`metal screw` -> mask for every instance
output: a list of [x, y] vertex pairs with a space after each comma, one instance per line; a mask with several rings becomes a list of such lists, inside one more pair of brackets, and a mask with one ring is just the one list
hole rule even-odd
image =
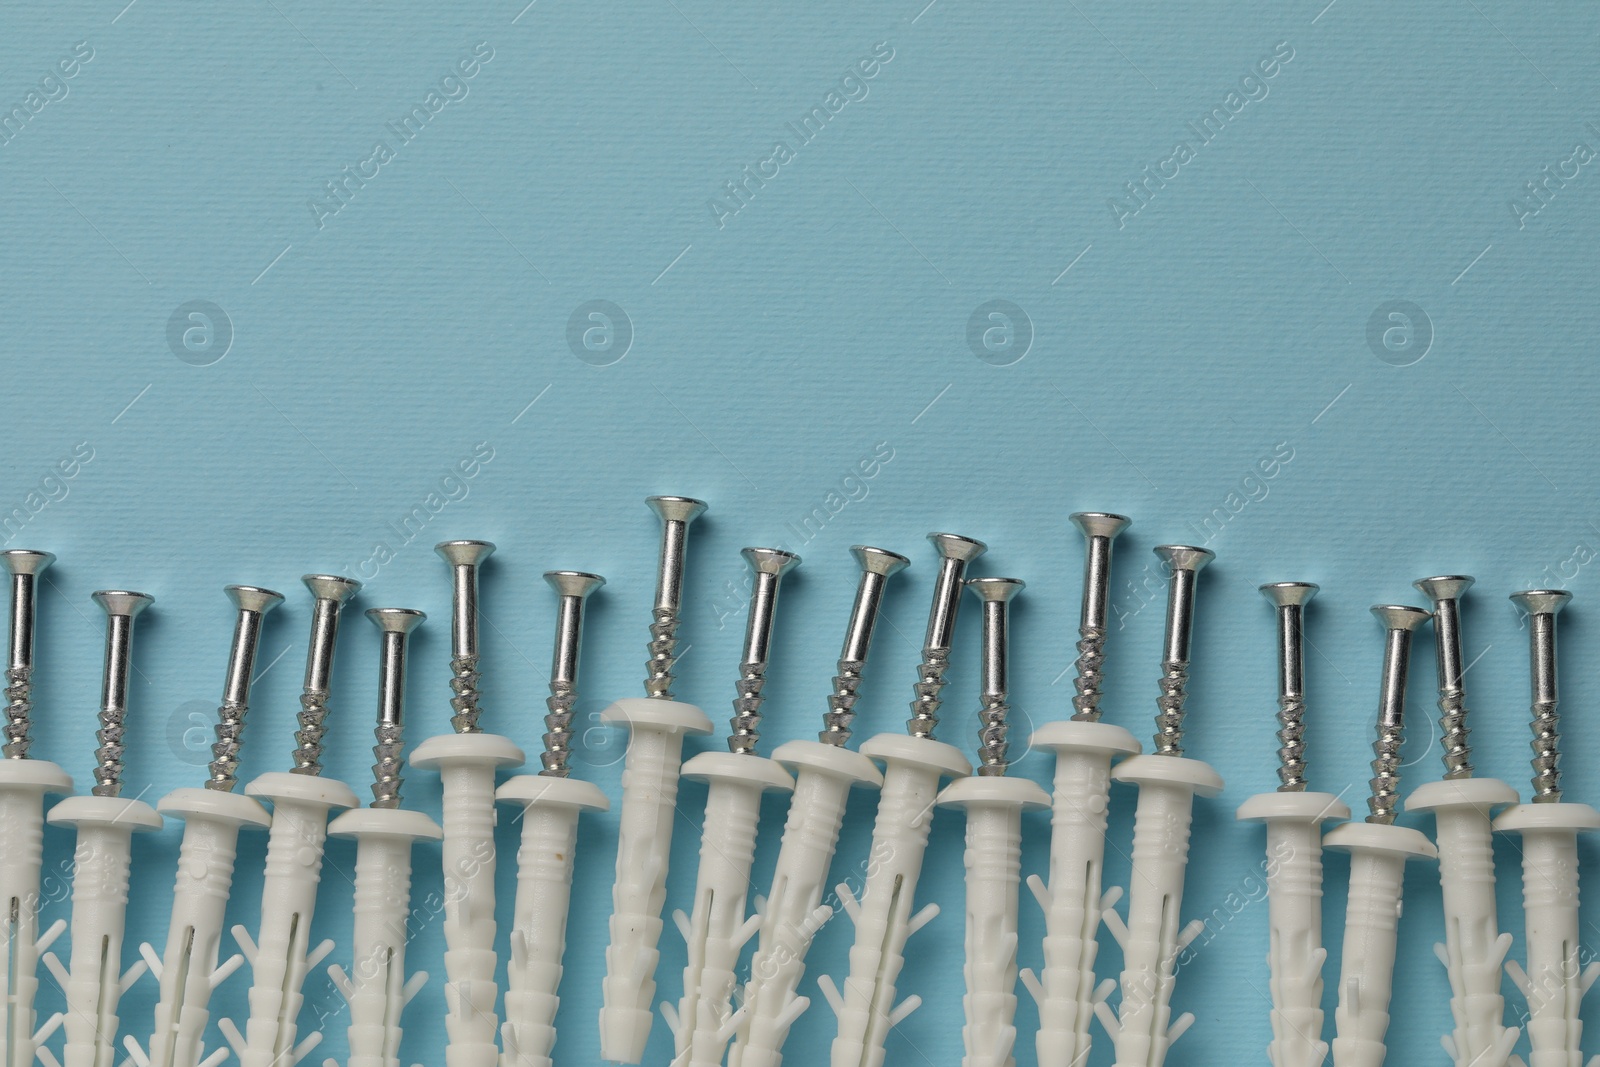
[[688, 528], [707, 508], [707, 504], [696, 499], [676, 496], [651, 496], [645, 501], [663, 522], [655, 602], [650, 629], [649, 656], [644, 686], [647, 698], [673, 700], [671, 689], [675, 661]]
[[378, 713], [375, 731], [373, 799], [370, 806], [374, 808], [398, 808], [401, 802], [403, 734], [407, 645], [410, 632], [426, 618], [425, 613], [413, 609], [373, 608], [365, 613], [381, 630]]
[[361, 583], [351, 578], [325, 575], [304, 575], [302, 581], [315, 597], [297, 732], [293, 773], [320, 776], [325, 721], [327, 717], [331, 678], [341, 608], [361, 587]]
[[548, 712], [545, 718], [544, 747], [541, 775], [564, 778], [568, 776], [574, 708], [578, 695], [577, 685], [585, 601], [590, 594], [605, 584], [605, 579], [598, 575], [572, 571], [549, 571], [543, 577], [559, 594], [558, 621], [549, 682], [550, 695], [546, 701]]
[[1566, 590], [1531, 590], [1511, 594], [1510, 599], [1527, 613], [1530, 633], [1530, 669], [1532, 705], [1533, 757], [1532, 800], [1537, 803], [1555, 803], [1561, 800], [1559, 757], [1557, 656], [1556, 651], [1556, 616], [1572, 597]]
[[753, 582], [739, 676], [736, 685], [737, 696], [733, 702], [734, 714], [730, 721], [729, 750], [737, 754], [754, 754], [759, 737], [760, 709], [764, 699], [762, 694], [770, 653], [770, 643], [780, 585], [783, 576], [802, 562], [799, 556], [780, 549], [766, 548], [746, 548], [741, 552], [752, 568]]
[[1304, 724], [1305, 700], [1303, 623], [1305, 606], [1320, 589], [1316, 584], [1303, 582], [1281, 582], [1262, 585], [1258, 589], [1276, 608], [1278, 628], [1279, 676], [1279, 767], [1280, 792], [1300, 792], [1306, 789], [1305, 735]]
[[1370, 780], [1369, 813], [1365, 821], [1370, 823], [1393, 824], [1400, 780], [1400, 755], [1403, 739], [1405, 700], [1412, 632], [1433, 617], [1427, 610], [1403, 605], [1381, 605], [1370, 608], [1373, 614], [1385, 627], [1385, 643], [1378, 717], [1371, 767], [1374, 777]]
[[238, 610], [222, 700], [219, 709], [208, 779], [204, 785], [211, 789], [230, 793], [236, 786], [239, 754], [253, 677], [253, 668], [265, 614], [282, 602], [282, 594], [254, 586], [230, 585], [224, 590]]
[[10, 759], [29, 759], [31, 703], [31, 677], [34, 665], [34, 637], [36, 617], [36, 578], [55, 561], [55, 556], [48, 552], [16, 549], [0, 551], [0, 563], [12, 577], [9, 660], [4, 695], [6, 700], [3, 755]]
[[92, 795], [116, 797], [121, 795], [125, 729], [131, 664], [131, 646], [134, 618], [155, 600], [147, 594], [125, 591], [97, 591], [91, 597], [107, 613], [107, 624], [101, 707], [97, 740], [95, 779]]
[[932, 739], [942, 701], [941, 694], [944, 685], [967, 565], [986, 551], [987, 546], [980, 541], [949, 533], [932, 533], [927, 536], [941, 556], [918, 674], [918, 680], [914, 687], [915, 696], [911, 704], [912, 717], [906, 724], [910, 735]]
[[910, 561], [904, 556], [879, 548], [857, 545], [850, 550], [862, 568], [846, 634], [837, 664], [819, 742], [842, 748], [850, 737], [862, 672], [871, 646], [874, 629], [889, 577], [908, 566]]
[[1077, 651], [1073, 721], [1098, 722], [1101, 716], [1099, 705], [1104, 668], [1108, 602], [1113, 540], [1132, 523], [1130, 518], [1110, 513], [1078, 512], [1068, 517], [1086, 536], [1086, 549], [1082, 603]]
[[479, 686], [478, 583], [480, 566], [495, 552], [495, 545], [487, 541], [459, 540], [437, 543], [434, 551], [451, 566], [453, 587], [452, 606], [452, 655], [450, 660], [453, 716], [450, 723], [457, 734], [482, 733], [479, 721], [481, 715]]
[[1013, 578], [985, 577], [969, 580], [965, 585], [981, 599], [983, 609], [980, 722], [978, 755], [980, 762], [977, 773], [983, 776], [1002, 776], [1008, 768], [1008, 701], [1009, 601], [1026, 586], [1024, 582]]
[[1460, 599], [1475, 580], [1468, 576], [1441, 576], [1418, 580], [1412, 584], [1433, 602], [1434, 610], [1442, 757], [1445, 765], [1444, 780], [1471, 778], [1473, 769], [1470, 759], [1469, 731], [1463, 681], [1464, 672], [1460, 618]]
[[1198, 571], [1215, 558], [1215, 554], [1205, 548], [1173, 545], [1155, 546], [1153, 551], [1163, 562], [1170, 575], [1163, 658], [1153, 754], [1172, 756], [1182, 756], [1183, 722]]

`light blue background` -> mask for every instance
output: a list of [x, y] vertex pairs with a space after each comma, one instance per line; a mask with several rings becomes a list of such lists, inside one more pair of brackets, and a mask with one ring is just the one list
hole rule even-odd
[[[200, 733], [218, 697], [231, 618], [222, 584], [262, 583], [290, 594], [266, 628], [244, 771], [286, 770], [309, 611], [300, 573], [353, 570], [479, 441], [494, 459], [373, 578], [357, 603], [427, 609], [413, 651], [411, 740], [446, 729], [448, 582], [433, 541], [478, 536], [501, 545], [484, 578], [487, 725], [536, 749], [554, 610], [543, 569], [589, 568], [610, 578], [588, 621], [584, 713], [640, 691], [657, 534], [644, 495], [686, 492], [713, 503], [692, 541], [679, 695], [725, 719], [739, 650], [741, 545], [785, 543], [807, 558], [784, 592], [764, 726], [770, 745], [816, 730], [853, 587], [852, 543], [877, 543], [915, 559], [892, 592], [865, 689], [861, 732], [900, 729], [934, 570], [924, 533], [951, 528], [992, 545], [973, 572], [1026, 578], [1015, 621], [1016, 730], [1067, 712], [1082, 556], [1069, 511], [1114, 509], [1137, 519], [1118, 547], [1106, 715], [1145, 737], [1155, 708], [1163, 593], [1136, 594], [1156, 543], [1203, 539], [1195, 525], [1242, 487], [1255, 497], [1210, 537], [1220, 559], [1201, 579], [1189, 737], [1230, 788], [1199, 807], [1186, 913], [1209, 913], [1259, 867], [1262, 831], [1233, 823], [1235, 806], [1275, 782], [1273, 621], [1254, 586], [1294, 578], [1323, 585], [1309, 621], [1313, 785], [1362, 800], [1381, 647], [1368, 604], [1418, 601], [1411, 579], [1456, 571], [1479, 576], [1464, 621], [1479, 770], [1527, 788], [1526, 636], [1505, 594], [1528, 585], [1569, 585], [1578, 601], [1563, 619], [1570, 799], [1597, 802], [1594, 656], [1595, 522], [1596, 179], [1588, 165], [1520, 229], [1509, 202], [1595, 135], [1599, 11], [1476, 0], [1391, 7], [1364, 0], [1192, 5], [896, 3], [734, 7], [690, 0], [596, 7], [555, 0], [404, 6], [265, 0], [197, 8], [160, 0], [13, 6], [0, 36], [0, 100], [9, 110], [80, 40], [95, 56], [0, 152], [6, 441], [0, 512], [25, 503], [58, 460], [86, 441], [94, 458], [6, 543], [57, 552], [41, 607], [35, 751], [89, 781], [103, 629], [88, 593], [121, 585], [158, 597], [139, 627], [127, 787], [149, 799], [202, 779]], [[1268, 1040], [1265, 907], [1254, 904], [1226, 926], [1182, 973], [1174, 1004], [1200, 1017], [1170, 1059], [1191, 1066], [1259, 1057]], [[905, 988], [927, 1002], [890, 1040], [891, 1064], [951, 1064], [960, 1056], [962, 824], [939, 816], [920, 893], [947, 913], [912, 942]], [[598, 816], [583, 830], [558, 1048], [561, 1063], [593, 1063], [616, 820]], [[1391, 1063], [1439, 1062], [1448, 1016], [1436, 874], [1419, 865], [1408, 880]], [[307, 205], [479, 41], [494, 51], [468, 88], [319, 230]], [[883, 40], [895, 58], [721, 230], [706, 204]], [[1107, 204], [1285, 40], [1295, 58], [1121, 230]], [[376, 632], [352, 615], [337, 669], [329, 771], [366, 790]], [[163, 939], [178, 827], [138, 840], [130, 941]], [[410, 962], [435, 976], [407, 1014], [406, 1062], [442, 1063], [442, 930], [436, 920], [415, 939]], [[1026, 358], [1007, 367], [979, 360], [965, 339], [972, 309], [997, 297], [1022, 307], [1035, 335]], [[624, 307], [636, 335], [625, 359], [597, 368], [568, 350], [567, 318], [597, 298]], [[197, 368], [168, 348], [167, 318], [192, 299], [221, 306], [235, 333], [225, 359]], [[1422, 361], [1397, 368], [1368, 348], [1368, 318], [1390, 299], [1419, 304], [1434, 335]], [[1418, 641], [1407, 785], [1437, 777], [1430, 636]], [[977, 613], [963, 616], [942, 737], [973, 742]], [[348, 961], [350, 844], [331, 845], [316, 930]], [[879, 441], [894, 458], [810, 541], [791, 531]], [[669, 907], [688, 904], [703, 787], [682, 791]], [[1133, 794], [1117, 790], [1106, 884], [1124, 884]], [[579, 771], [618, 796], [618, 746], [588, 737]], [[1522, 944], [1517, 852], [1501, 846], [1501, 921]], [[833, 1030], [821, 1001], [793, 1032], [794, 1061], [815, 1060]], [[255, 926], [259, 839], [244, 852], [231, 918]], [[837, 921], [819, 937], [808, 976], [843, 971], [850, 930]], [[872, 805], [860, 797], [840, 845], [840, 874], [866, 855]], [[1346, 863], [1330, 858], [1327, 937], [1337, 956]], [[145, 980], [123, 999], [128, 1032], [147, 1036], [154, 984]], [[340, 1003], [320, 972], [309, 980], [305, 1030]], [[659, 995], [678, 996], [682, 945], [668, 928]], [[1021, 962], [1038, 966], [1042, 920], [1024, 899]], [[783, 805], [767, 807], [757, 882], [774, 861]], [[1243, 480], [1281, 442], [1294, 456], [1265, 486]], [[1025, 872], [1045, 869], [1046, 820], [1027, 827]], [[437, 811], [437, 779], [412, 772], [406, 802]], [[345, 1017], [333, 1014], [314, 1060], [343, 1054]], [[1018, 1061], [1033, 1064], [1034, 1007], [1022, 997]], [[421, 848], [417, 895], [439, 890], [436, 850]], [[238, 975], [214, 1003], [242, 1018], [248, 975]], [[48, 864], [70, 858], [70, 836], [50, 832]], [[1027, 755], [1017, 772], [1047, 781], [1048, 757]], [[671, 1040], [658, 1024], [648, 1062], [665, 1063]], [[515, 871], [500, 867], [503, 920]]]

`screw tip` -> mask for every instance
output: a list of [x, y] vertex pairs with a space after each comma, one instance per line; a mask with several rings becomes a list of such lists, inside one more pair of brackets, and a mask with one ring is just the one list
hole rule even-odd
[[910, 561], [907, 557], [884, 549], [862, 545], [852, 546], [851, 551], [860, 565], [863, 571], [882, 575], [887, 577], [899, 572], [909, 565]]
[[1265, 583], [1258, 588], [1265, 598], [1278, 607], [1291, 606], [1302, 606], [1314, 598], [1320, 587], [1312, 582], [1290, 582]]
[[988, 546], [980, 541], [959, 535], [947, 533], [930, 533], [926, 537], [936, 548], [943, 558], [959, 560], [965, 562], [971, 562], [983, 554]]
[[331, 600], [341, 605], [354, 595], [362, 587], [360, 582], [354, 579], [340, 576], [316, 574], [303, 575], [301, 580], [317, 600]]
[[371, 608], [364, 613], [383, 632], [408, 633], [425, 620], [426, 614], [420, 610], [399, 608]]
[[703, 501], [688, 497], [665, 495], [647, 497], [646, 504], [665, 522], [677, 521], [687, 524], [693, 521], [706, 511], [709, 506]]
[[1069, 520], [1082, 531], [1085, 536], [1091, 538], [1100, 537], [1111, 539], [1131, 525], [1132, 520], [1125, 516], [1111, 513], [1089, 512], [1078, 512], [1070, 515]]
[[155, 597], [141, 592], [114, 590], [95, 591], [91, 598], [109, 615], [134, 617], [154, 602]]
[[1370, 610], [1386, 630], [1414, 630], [1431, 620], [1433, 614], [1427, 610], [1407, 605], [1374, 605]]
[[56, 559], [55, 555], [46, 551], [19, 549], [0, 551], [0, 564], [12, 575], [38, 575], [50, 566]]
[[1461, 575], [1426, 577], [1412, 583], [1415, 588], [1426, 596], [1436, 605], [1441, 601], [1459, 599], [1474, 582], [1473, 577]]
[[435, 545], [435, 553], [452, 566], [475, 566], [481, 563], [494, 553], [496, 546], [490, 542], [478, 540], [454, 540], [441, 542]]
[[1202, 547], [1178, 545], [1161, 545], [1153, 547], [1153, 552], [1168, 565], [1172, 571], [1190, 571], [1197, 572], [1215, 559], [1215, 553]]
[[781, 576], [800, 564], [801, 558], [797, 555], [781, 549], [753, 547], [746, 547], [741, 553], [753, 570], [759, 573]]
[[246, 585], [228, 585], [224, 591], [239, 609], [263, 614], [275, 608], [285, 598], [280, 593], [264, 588]]
[[1528, 614], [1556, 614], [1571, 600], [1572, 594], [1566, 590], [1526, 590], [1513, 593], [1508, 597]]
[[543, 578], [562, 597], [574, 596], [584, 598], [606, 584], [606, 580], [598, 575], [584, 572], [558, 570], [545, 572]]
[[1019, 579], [1003, 577], [981, 577], [968, 580], [965, 585], [984, 602], [1007, 602], [1025, 588], [1025, 582]]

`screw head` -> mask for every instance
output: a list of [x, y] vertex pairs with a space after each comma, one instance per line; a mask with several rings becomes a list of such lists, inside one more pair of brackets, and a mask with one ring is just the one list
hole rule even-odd
[[1090, 538], [1101, 537], [1108, 539], [1113, 539], [1133, 522], [1130, 518], [1112, 513], [1086, 512], [1078, 512], [1070, 515], [1069, 520], [1082, 531], [1085, 536]]
[[381, 631], [399, 633], [403, 634], [408, 633], [425, 620], [426, 614], [420, 610], [397, 608], [371, 608], [364, 613]]
[[44, 551], [20, 549], [0, 551], [0, 565], [13, 575], [39, 575], [57, 559], [54, 554]]
[[545, 581], [562, 597], [572, 597], [585, 598], [597, 589], [606, 584], [606, 580], [599, 575], [575, 571], [547, 571], [543, 576]]
[[1370, 610], [1386, 630], [1401, 630], [1412, 631], [1423, 625], [1432, 619], [1432, 613], [1427, 610], [1407, 605], [1374, 605]]
[[1003, 577], [981, 577], [968, 580], [965, 586], [982, 600], [988, 602], [1007, 602], [1024, 588], [1026, 583], [1019, 579]]
[[1259, 590], [1263, 596], [1277, 607], [1292, 606], [1303, 606], [1311, 600], [1319, 590], [1319, 586], [1313, 583], [1303, 582], [1278, 582], [1260, 585]]
[[108, 615], [134, 617], [154, 602], [154, 596], [140, 592], [112, 590], [95, 591], [91, 597]]
[[1215, 553], [1202, 547], [1175, 545], [1161, 545], [1153, 547], [1153, 552], [1168, 565], [1171, 571], [1187, 571], [1198, 572], [1215, 558]]
[[264, 614], [273, 609], [285, 599], [281, 594], [265, 588], [243, 585], [230, 585], [225, 587], [225, 592], [239, 610]]
[[302, 576], [302, 581], [317, 600], [331, 600], [340, 605], [344, 603], [358, 591], [363, 584], [352, 578], [331, 575], [310, 574]]
[[983, 542], [959, 535], [947, 533], [929, 533], [926, 538], [935, 546], [942, 558], [971, 562], [983, 554], [988, 547]]
[[1571, 599], [1572, 595], [1568, 590], [1527, 590], [1510, 594], [1510, 599], [1517, 604], [1528, 614], [1546, 614], [1553, 615], [1559, 613]]
[[801, 563], [801, 559], [798, 555], [780, 549], [747, 547], [741, 553], [755, 571], [759, 573], [781, 576]]
[[434, 552], [452, 566], [477, 566], [494, 553], [496, 546], [490, 542], [478, 540], [454, 540], [437, 543]]
[[1468, 588], [1475, 582], [1471, 576], [1454, 575], [1456, 576], [1442, 576], [1420, 579], [1411, 584], [1425, 595], [1436, 605], [1442, 601], [1460, 599]]
[[851, 551], [864, 571], [885, 576], [890, 576], [909, 566], [910, 560], [906, 557], [884, 549], [861, 545], [852, 546]]
[[705, 502], [693, 498], [667, 495], [647, 497], [646, 504], [665, 522], [674, 521], [687, 524], [692, 522], [707, 510], [708, 506]]

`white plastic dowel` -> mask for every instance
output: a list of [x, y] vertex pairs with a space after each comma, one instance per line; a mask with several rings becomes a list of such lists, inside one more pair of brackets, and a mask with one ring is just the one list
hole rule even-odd
[[1336, 795], [1318, 792], [1271, 792], [1255, 795], [1237, 810], [1237, 819], [1265, 822], [1267, 833], [1266, 865], [1269, 909], [1269, 956], [1273, 1038], [1267, 1049], [1272, 1067], [1322, 1067], [1330, 1048], [1323, 1038], [1323, 968], [1327, 954], [1322, 942], [1323, 868], [1321, 822], [1348, 819], [1351, 812]]
[[1349, 822], [1334, 828], [1323, 839], [1324, 847], [1350, 852], [1350, 873], [1332, 1054], [1335, 1067], [1383, 1067], [1396, 953], [1397, 927], [1402, 908], [1403, 868], [1407, 859], [1436, 857], [1434, 845], [1418, 830], [1389, 824]]
[[219, 952], [233, 876], [239, 829], [244, 826], [267, 827], [271, 818], [259, 802], [250, 797], [201, 788], [181, 788], [170, 793], [157, 804], [158, 813], [185, 818], [165, 952], [159, 957], [150, 943], [142, 944], [141, 953], [160, 986], [154, 1028], [147, 1047], [141, 1050], [130, 1036], [124, 1039], [135, 1061], [153, 1067], [184, 1067], [217, 1062], [228, 1053], [224, 1047], [208, 1058], [201, 1043], [210, 1018], [209, 1001], [214, 989], [243, 963], [243, 955], [235, 954], [218, 967]]
[[41, 936], [37, 927], [42, 862], [43, 796], [72, 792], [72, 778], [55, 763], [33, 759], [0, 759], [0, 857], [0, 906], [11, 919], [0, 923], [0, 949], [5, 954], [0, 975], [0, 990], [6, 1010], [0, 1013], [0, 1035], [7, 1065], [31, 1066], [41, 1037], [35, 1034], [35, 997], [38, 987], [37, 966], [40, 955], [67, 927], [60, 919]]
[[484, 733], [452, 733], [429, 738], [417, 748], [409, 761], [414, 768], [436, 768], [441, 776], [445, 913], [446, 1021], [448, 1040], [445, 1063], [450, 1067], [493, 1067], [499, 1060], [497, 1003], [498, 999], [495, 906], [495, 770], [524, 763], [524, 753], [506, 737]]
[[242, 1034], [232, 1020], [224, 1019], [218, 1024], [244, 1067], [292, 1067], [321, 1042], [320, 1030], [297, 1043], [298, 1018], [303, 1001], [303, 985], [308, 972], [334, 948], [331, 939], [311, 948], [310, 934], [322, 864], [330, 808], [353, 808], [359, 802], [349, 786], [336, 780], [287, 772], [272, 772], [259, 776], [246, 787], [246, 794], [272, 801], [273, 813], [269, 832], [263, 880], [260, 924], [254, 940], [242, 925], [232, 931], [252, 969], [248, 1023]]
[[960, 778], [971, 773], [970, 765], [958, 748], [923, 737], [882, 733], [861, 745], [861, 753], [886, 764], [865, 885], [858, 901], [846, 883], [836, 888], [855, 927], [855, 941], [849, 955], [849, 972], [842, 989], [825, 975], [818, 984], [838, 1018], [837, 1035], [831, 1047], [831, 1067], [882, 1067], [887, 1032], [919, 1007], [922, 1000], [914, 994], [895, 1005], [896, 985], [903, 963], [907, 938], [939, 914], [933, 903], [912, 915], [911, 911], [922, 868], [941, 777]]
[[996, 776], [975, 776], [956, 780], [939, 795], [939, 804], [965, 807], [967, 818], [965, 862], [966, 880], [965, 977], [966, 987], [963, 1067], [1014, 1067], [1017, 956], [1021, 836], [1021, 815], [1024, 809], [1050, 807], [1050, 797], [1037, 784], [1025, 779]]
[[[347, 1067], [398, 1067], [402, 1030], [400, 1022], [403, 1009], [426, 982], [426, 971], [406, 978], [405, 963], [409, 919], [412, 845], [415, 840], [438, 840], [443, 834], [436, 823], [424, 813], [393, 808], [361, 808], [340, 814], [327, 828], [330, 834], [357, 838], [351, 971], [332, 964], [328, 973], [350, 1008]], [[336, 1060], [329, 1058], [324, 1067], [339, 1067]]]
[[1405, 803], [1406, 811], [1434, 813], [1446, 933], [1445, 942], [1434, 947], [1449, 976], [1455, 1032], [1441, 1040], [1457, 1067], [1506, 1067], [1520, 1030], [1504, 1026], [1503, 967], [1513, 937], [1498, 930], [1490, 816], [1493, 808], [1518, 802], [1517, 792], [1505, 783], [1489, 777], [1434, 781], [1415, 788]]
[[596, 786], [580, 779], [521, 774], [502, 785], [496, 795], [499, 801], [521, 807], [521, 842], [517, 856], [517, 886], [510, 942], [501, 1067], [552, 1067], [551, 1053], [556, 1040], [555, 1016], [559, 1005], [558, 989], [562, 977], [579, 817], [584, 810], [607, 811], [610, 802]]
[[1048, 1067], [1082, 1067], [1091, 1047], [1090, 1022], [1098, 994], [1094, 970], [1102, 915], [1121, 897], [1120, 887], [1101, 895], [1112, 758], [1139, 753], [1141, 744], [1126, 729], [1107, 723], [1069, 720], [1045, 724], [1031, 736], [1031, 748], [1053, 750], [1057, 760], [1052, 792], [1052, 821], [1048, 886], [1034, 875], [1028, 885], [1045, 913], [1044, 965], [1039, 977], [1024, 969], [1020, 977], [1038, 1005], [1039, 1027], [1036, 1037], [1037, 1062]]
[[1521, 834], [1527, 967], [1510, 960], [1505, 968], [1526, 999], [1529, 1011], [1527, 1029], [1532, 1049], [1528, 1067], [1580, 1067], [1584, 1062], [1580, 1044], [1582, 1029], [1580, 1010], [1582, 998], [1600, 975], [1600, 962], [1583, 963], [1580, 957], [1579, 891], [1577, 833], [1600, 829], [1600, 812], [1585, 804], [1560, 802], [1523, 804], [1509, 808], [1493, 821], [1494, 830]]
[[684, 735], [710, 733], [713, 725], [699, 708], [682, 702], [650, 698], [624, 698], [601, 712], [602, 722], [629, 728], [630, 736], [626, 752], [610, 934], [599, 1024], [602, 1060], [635, 1065], [642, 1060], [652, 1021], [660, 938]]
[[102, 1067], [113, 1062], [120, 1021], [117, 1012], [120, 996], [146, 969], [142, 960], [123, 973], [121, 963], [126, 920], [133, 831], [159, 829], [163, 821], [153, 808], [139, 801], [112, 797], [82, 796], [67, 798], [53, 807], [47, 819], [51, 824], [77, 827], [72, 896], [69, 965], [64, 967], [52, 952], [44, 954], [43, 961], [64, 989], [67, 1011], [55, 1021], [64, 1022], [65, 1038], [63, 1061], [66, 1067]]
[[729, 1067], [779, 1067], [788, 1032], [810, 1003], [797, 993], [805, 971], [805, 959], [815, 935], [833, 914], [833, 908], [821, 903], [851, 790], [854, 785], [881, 786], [882, 776], [869, 758], [844, 747], [797, 739], [780, 746], [771, 758], [795, 773], [795, 784], [769, 894], [756, 902], [760, 923], [758, 948], [744, 992], [744, 1006], [729, 1059]]
[[674, 1067], [719, 1067], [738, 1021], [730, 1011], [738, 960], [743, 947], [759, 928], [760, 918], [747, 918], [746, 903], [763, 791], [793, 789], [791, 775], [773, 760], [751, 754], [708, 752], [696, 756], [681, 768], [683, 777], [709, 782], [692, 912], [674, 911], [674, 921], [688, 948], [682, 1000], [675, 1012], [667, 1003], [661, 1008], [675, 1039]]
[[1096, 1004], [1096, 1013], [1114, 1040], [1117, 1067], [1161, 1067], [1171, 1044], [1195, 1021], [1190, 1012], [1172, 1019], [1171, 1004], [1177, 957], [1204, 927], [1198, 920], [1179, 928], [1195, 794], [1212, 797], [1223, 791], [1223, 779], [1205, 762], [1169, 755], [1138, 755], [1119, 764], [1114, 779], [1139, 785], [1126, 923], [1111, 909], [1103, 917], [1124, 952], [1124, 969], [1121, 976], [1121, 1001], [1115, 1017], [1104, 1000]]

